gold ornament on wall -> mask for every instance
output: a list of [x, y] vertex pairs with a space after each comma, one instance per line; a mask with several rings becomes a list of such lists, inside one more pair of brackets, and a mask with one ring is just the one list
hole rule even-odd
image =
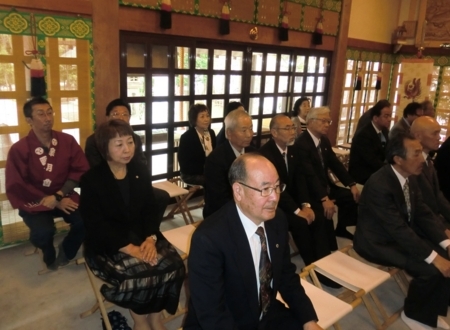
[[255, 27], [251, 29], [249, 33], [250, 39], [254, 41], [258, 39], [258, 29], [259, 28]]

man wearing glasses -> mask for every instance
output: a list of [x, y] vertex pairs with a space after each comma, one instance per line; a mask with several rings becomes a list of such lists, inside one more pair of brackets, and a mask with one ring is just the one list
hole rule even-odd
[[[301, 285], [295, 267], [291, 262], [288, 240], [288, 225], [283, 213], [277, 209], [277, 203], [286, 185], [281, 183], [276, 170], [270, 161], [258, 154], [248, 153], [237, 158], [231, 166], [229, 173], [229, 182], [232, 187], [233, 199], [204, 221], [193, 234], [188, 262], [190, 291], [191, 295], [187, 315], [183, 329], [187, 330], [202, 329], [261, 329], [270, 330], [280, 329], [289, 330], [293, 329], [316, 330], [322, 329], [316, 323], [317, 317], [312, 304]], [[287, 308], [275, 298], [278, 291], [290, 308]]]
[[[349, 175], [343, 164], [339, 161], [332, 149], [330, 141], [326, 135], [331, 124], [330, 111], [328, 107], [311, 108], [307, 116], [307, 130], [300, 135], [296, 140], [295, 145], [300, 153], [301, 161], [307, 174], [308, 187], [311, 194], [311, 201], [313, 209], [321, 211], [329, 221], [326, 224], [328, 235], [330, 250], [337, 250], [337, 244], [335, 236], [346, 237], [344, 238], [353, 239], [353, 235], [347, 231], [346, 227], [356, 225], [357, 217], [357, 204], [360, 193], [353, 178]], [[351, 188], [349, 189], [339, 187], [332, 181], [329, 175], [329, 170], [333, 172], [344, 186]], [[335, 202], [339, 209], [337, 226], [335, 232], [334, 229], [332, 218], [335, 211]]]
[[[70, 259], [74, 258], [84, 238], [84, 226], [78, 210], [79, 195], [73, 190], [77, 185], [81, 176], [89, 167], [87, 160], [76, 140], [68, 134], [52, 130], [54, 122], [54, 111], [48, 101], [42, 98], [34, 98], [24, 104], [23, 111], [27, 122], [31, 127], [29, 134], [13, 145], [8, 154], [6, 165], [6, 193], [11, 205], [19, 210], [19, 214], [30, 230], [30, 241], [36, 247], [42, 250], [44, 262], [49, 270], [57, 270], [59, 266], [67, 265]], [[55, 233], [54, 219], [58, 217], [62, 217], [64, 221], [70, 224], [70, 231], [59, 246], [59, 250], [57, 258], [53, 242], [53, 237]]]

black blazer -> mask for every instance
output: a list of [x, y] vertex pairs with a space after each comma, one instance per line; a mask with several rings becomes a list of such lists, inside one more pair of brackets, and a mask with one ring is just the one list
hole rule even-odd
[[299, 207], [301, 210], [301, 203], [310, 203], [308, 189], [301, 165], [300, 161], [300, 157], [295, 146], [288, 146], [287, 149], [288, 169], [286, 168], [286, 164], [274, 140], [270, 139], [267, 143], [262, 146], [259, 151], [265, 157], [270, 160], [277, 170], [281, 182], [286, 184], [286, 190], [280, 195], [279, 207], [287, 213], [294, 213]]
[[408, 221], [407, 207], [402, 188], [391, 166], [387, 164], [369, 178], [364, 187], [359, 203], [358, 222], [354, 239], [354, 246], [356, 251], [366, 258], [373, 261], [404, 268], [407, 262], [407, 256], [423, 261], [431, 254], [432, 248], [423, 240], [426, 239], [437, 245], [446, 238], [444, 226], [423, 201], [420, 189], [414, 176], [409, 177], [411, 209], [411, 221]]
[[[255, 269], [248, 240], [243, 226], [240, 220], [235, 203], [231, 201], [221, 209], [203, 222], [193, 234], [188, 261], [189, 275], [191, 297], [187, 315], [183, 329], [188, 330], [200, 329], [229, 330], [233, 329], [246, 330], [256, 330], [259, 325], [262, 330], [259, 319], [260, 312]], [[293, 314], [302, 324], [317, 319], [313, 306], [301, 285], [295, 267], [290, 260], [288, 232], [288, 226], [285, 216], [281, 211], [277, 211], [275, 218], [264, 223], [270, 252], [273, 274], [271, 306], [275, 305], [276, 291], [280, 292]], [[267, 316], [271, 315], [269, 309]]]
[[[195, 128], [191, 128], [181, 135], [178, 153], [178, 159], [180, 167], [180, 172], [187, 175], [204, 175], [204, 167], [206, 158], [204, 149], [203, 145], [200, 140], [197, 132]], [[214, 149], [216, 145], [216, 138], [215, 133], [212, 129], [208, 129], [211, 139], [212, 148]]]
[[[229, 201], [233, 199], [232, 189], [228, 179], [228, 172], [233, 162], [236, 158], [236, 157], [228, 140], [226, 142], [216, 147], [206, 159], [204, 176], [205, 174], [205, 204], [203, 212], [204, 219], [219, 209]], [[245, 153], [256, 151], [253, 147], [250, 146], [245, 148]]]
[[305, 130], [296, 140], [295, 145], [298, 150], [302, 164], [305, 170], [311, 200], [318, 202], [324, 197], [328, 195], [327, 190], [327, 186], [333, 185], [328, 175], [328, 168], [334, 173], [344, 186], [347, 186], [355, 181], [353, 179], [348, 173], [344, 166], [339, 160], [332, 149], [329, 139], [325, 136], [321, 136], [321, 145], [322, 155], [324, 162], [325, 170], [322, 166], [319, 154], [312, 138], [309, 132]]
[[[381, 141], [371, 121], [366, 126], [362, 127], [353, 137], [350, 152], [349, 173], [358, 183], [363, 184], [366, 182], [371, 175], [383, 166], [385, 158], [385, 149], [382, 145]], [[388, 134], [381, 132], [383, 133], [387, 143], [388, 139]]]
[[92, 168], [82, 176], [80, 183], [81, 192], [79, 208], [86, 228], [85, 251], [110, 254], [117, 253], [119, 249], [129, 244], [140, 245], [149, 235], [156, 234], [159, 239], [164, 239], [158, 228], [160, 224], [155, 215], [156, 205], [148, 169], [136, 160], [132, 160], [127, 166], [127, 175], [130, 187], [129, 191], [130, 195], [129, 206], [127, 207], [124, 201], [119, 187], [106, 161]]
[[441, 190], [444, 195], [446, 199], [450, 201], [450, 146], [450, 138], [447, 138], [445, 142], [441, 146], [436, 153], [435, 162], [435, 168], [437, 172], [438, 179]]
[[228, 141], [225, 135], [225, 125], [223, 122], [223, 125], [221, 129], [217, 135], [216, 144], [218, 146]]

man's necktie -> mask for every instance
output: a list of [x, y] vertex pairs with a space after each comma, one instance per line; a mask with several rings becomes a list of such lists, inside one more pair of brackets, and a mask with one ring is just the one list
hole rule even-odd
[[320, 140], [317, 146], [317, 149], [321, 163], [323, 168], [325, 169], [323, 157], [321, 147], [321, 145]]
[[403, 187], [403, 191], [407, 207], [408, 217], [408, 221], [412, 220], [411, 219], [411, 204], [410, 197], [409, 182], [407, 179]]
[[378, 135], [381, 142], [382, 147], [385, 148], [386, 144], [386, 139], [382, 132], [379, 132]]
[[263, 314], [267, 313], [270, 303], [272, 290], [270, 286], [270, 283], [272, 279], [272, 266], [269, 257], [267, 247], [267, 243], [265, 233], [263, 227], [258, 227], [256, 234], [260, 237], [261, 247], [261, 251], [259, 267], [260, 291], [260, 307]]
[[285, 162], [287, 171], [288, 171], [288, 167], [287, 156], [286, 152], [283, 152], [282, 155]]

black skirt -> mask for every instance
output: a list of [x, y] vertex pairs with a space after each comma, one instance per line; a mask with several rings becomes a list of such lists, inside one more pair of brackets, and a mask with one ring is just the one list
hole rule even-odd
[[93, 255], [86, 252], [85, 259], [90, 268], [95, 275], [111, 285], [112, 286], [102, 285], [101, 292], [107, 300], [121, 307], [130, 309], [135, 313], [140, 315], [159, 312], [164, 309], [170, 314], [174, 314], [177, 310], [181, 288], [185, 277], [185, 267], [183, 261], [172, 245], [166, 240], [159, 240], [156, 244], [158, 255], [158, 264], [153, 266], [139, 259], [124, 253], [120, 252], [113, 255]]

